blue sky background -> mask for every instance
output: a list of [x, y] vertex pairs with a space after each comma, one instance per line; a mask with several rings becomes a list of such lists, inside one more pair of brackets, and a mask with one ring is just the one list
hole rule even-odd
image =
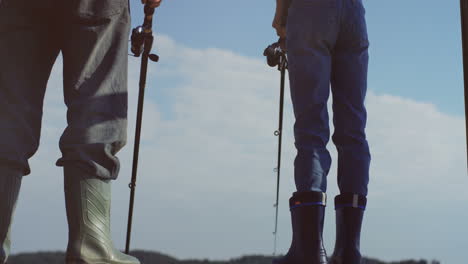
[[[412, 1], [397, 0], [393, 1], [364, 1], [367, 12], [368, 27], [371, 44], [370, 52], [371, 56], [369, 80], [369, 85], [376, 93], [388, 93], [434, 103], [445, 112], [459, 115], [463, 113], [461, 44], [459, 6], [459, 1], [416, 0]], [[233, 2], [214, 0], [193, 1], [181, 0], [166, 0], [156, 16], [156, 30], [171, 37], [176, 41], [193, 48], [217, 48], [226, 49], [246, 56], [261, 58], [264, 47], [277, 39], [271, 27], [272, 16], [275, 6], [273, 1], [257, 1], [241, 0]], [[133, 6], [134, 23], [141, 23], [141, 9], [135, 0]]]
[[[132, 248], [155, 250], [183, 258], [225, 259], [246, 254], [271, 254], [275, 191], [276, 138], [272, 135], [277, 125], [279, 79], [278, 72], [266, 66], [262, 53], [264, 48], [277, 39], [271, 25], [275, 1], [247, 0], [232, 1], [220, 0], [165, 0], [155, 18], [156, 43], [154, 49], [161, 57], [160, 62], [149, 67], [134, 223]], [[369, 115], [367, 132], [373, 158], [368, 208], [363, 229], [362, 250], [364, 255], [389, 261], [413, 258], [438, 259], [444, 264], [458, 264], [466, 262], [465, 250], [468, 243], [467, 176], [460, 31], [458, 1], [414, 0], [372, 1], [364, 0], [367, 10], [371, 55], [367, 104]], [[62, 61], [59, 57], [50, 79], [45, 101], [41, 146], [37, 154], [30, 160], [32, 172], [24, 181], [13, 229], [13, 252], [66, 249], [67, 236], [63, 198], [61, 170], [53, 165], [59, 156], [58, 140], [66, 124], [62, 93]], [[114, 183], [113, 216], [113, 235], [118, 248], [124, 248], [132, 154], [138, 83], [139, 59], [129, 58], [129, 142], [119, 155], [122, 165], [120, 179]], [[292, 129], [293, 121], [290, 100], [286, 97], [278, 250], [284, 254], [290, 245], [291, 232], [287, 200], [294, 189], [292, 164], [294, 156]], [[328, 206], [324, 236], [326, 249], [332, 253], [335, 233], [333, 206]], [[338, 192], [335, 182], [336, 166], [334, 161], [329, 177], [329, 202]], [[142, 22], [142, 6], [135, 0], [132, 5], [134, 27]], [[329, 148], [335, 162], [336, 152], [331, 143]]]

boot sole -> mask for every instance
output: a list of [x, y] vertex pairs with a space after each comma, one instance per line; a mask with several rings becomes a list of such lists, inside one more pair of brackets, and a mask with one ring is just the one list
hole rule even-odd
[[66, 264], [135, 264], [132, 262], [127, 262], [115, 261], [101, 260], [97, 260], [87, 261], [80, 259], [66, 259]]

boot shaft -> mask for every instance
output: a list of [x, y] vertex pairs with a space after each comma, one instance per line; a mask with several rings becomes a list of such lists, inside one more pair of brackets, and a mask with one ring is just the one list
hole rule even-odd
[[367, 199], [363, 196], [352, 194], [343, 194], [335, 197], [336, 221], [336, 240], [334, 252], [330, 264], [361, 264], [360, 241], [361, 229], [365, 207], [366, 207]]
[[295, 192], [289, 201], [290, 205], [292, 228], [292, 237], [293, 235], [291, 246], [285, 257], [274, 260], [274, 264], [299, 264], [303, 263], [318, 264], [326, 264], [326, 253], [323, 244], [322, 236], [326, 201], [326, 194], [319, 192]]
[[[302, 242], [297, 244], [296, 249], [300, 252], [305, 252], [310, 251], [311, 248], [322, 248], [322, 237], [325, 213], [326, 199], [326, 194], [319, 192], [295, 192], [289, 201], [291, 216], [293, 240], [293, 243]], [[310, 249], [306, 250], [306, 248]]]
[[67, 251], [73, 255], [80, 255], [97, 256], [108, 255], [109, 248], [112, 248], [112, 241], [110, 237], [110, 203], [111, 199], [110, 188], [110, 183], [102, 180], [65, 176], [65, 193], [67, 217], [69, 228], [69, 241]]
[[111, 185], [110, 181], [90, 177], [70, 167], [64, 167], [65, 181], [65, 192], [67, 216], [69, 227], [69, 239], [66, 257], [66, 264], [91, 263], [130, 264], [138, 264], [140, 263], [136, 258], [123, 254], [114, 247], [110, 233]]
[[13, 220], [13, 216], [16, 205], [18, 198], [21, 185], [22, 178], [19, 173], [12, 173], [5, 173], [0, 176], [0, 263], [5, 263], [7, 259], [10, 252], [11, 243], [10, 236], [11, 228], [11, 224]]

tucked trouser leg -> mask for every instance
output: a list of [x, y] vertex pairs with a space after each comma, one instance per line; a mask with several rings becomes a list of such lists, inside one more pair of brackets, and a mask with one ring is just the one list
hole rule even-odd
[[364, 105], [364, 101], [366, 90], [366, 80], [364, 76], [367, 70], [367, 52], [363, 51], [359, 54], [342, 53], [335, 56], [334, 63], [334, 77], [332, 82], [333, 98], [334, 122], [335, 130], [332, 138], [338, 152], [338, 185], [341, 193], [356, 193], [366, 196], [368, 191], [370, 156], [369, 148], [365, 133], [366, 117], [366, 110]]
[[[40, 136], [44, 94], [51, 70], [59, 51], [59, 46], [53, 19], [54, 15], [49, 8], [34, 9], [30, 7], [23, 1], [13, 1], [9, 0], [0, 4], [0, 167], [7, 167], [21, 170], [22, 175], [30, 175], [30, 168], [28, 161], [38, 149]], [[49, 1], [44, 1], [44, 7], [48, 5]]]
[[366, 196], [369, 179], [370, 155], [368, 143], [366, 139], [365, 130], [367, 115], [364, 103], [367, 90], [368, 52], [368, 41], [364, 13], [364, 8], [360, 0], [354, 1], [343, 1], [345, 5], [342, 30], [338, 39], [334, 52], [331, 84], [333, 96], [333, 108], [334, 116], [333, 120], [335, 128], [333, 136], [333, 141], [338, 151], [338, 185], [341, 193], [354, 193]]
[[294, 164], [295, 170], [294, 172], [297, 191], [318, 191], [325, 192], [327, 186], [326, 177], [329, 171], [331, 164], [331, 158], [326, 146], [329, 139], [329, 134], [327, 104], [329, 92], [328, 77], [330, 64], [330, 60], [328, 56], [323, 54], [312, 54], [300, 56], [289, 55], [289, 71], [292, 100], [296, 119], [294, 126], [295, 144], [297, 152]]
[[336, 20], [337, 12], [335, 1], [317, 0], [312, 5], [309, 1], [301, 0], [293, 1], [289, 11], [287, 30], [287, 53], [289, 61], [289, 72], [291, 95], [296, 120], [294, 126], [295, 144], [297, 151], [295, 162], [295, 183], [298, 191], [313, 191], [326, 192], [326, 178], [331, 165], [331, 158], [326, 146], [329, 139], [329, 120], [327, 108], [327, 101], [329, 97], [332, 61], [330, 51], [333, 45], [337, 30]]
[[[80, 168], [83, 172], [101, 179], [116, 179], [119, 171], [119, 161], [115, 154], [126, 144], [127, 114], [127, 62], [128, 52], [129, 14], [126, 6], [127, 0], [107, 0], [103, 1], [89, 0], [73, 1], [79, 4], [72, 10], [65, 9], [65, 24], [63, 52], [64, 66], [64, 88], [65, 102], [68, 108], [67, 115], [68, 125], [60, 140], [60, 148], [63, 156], [56, 162], [58, 166], [71, 165], [76, 168]], [[111, 14], [108, 10], [115, 10]]]

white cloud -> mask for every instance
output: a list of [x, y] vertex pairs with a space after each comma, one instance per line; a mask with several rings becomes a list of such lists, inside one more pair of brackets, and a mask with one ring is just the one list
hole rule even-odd
[[[267, 67], [263, 61], [216, 49], [197, 50], [185, 47], [162, 35], [156, 43], [162, 62], [150, 65], [145, 107], [132, 247], [160, 251], [181, 257], [224, 258], [250, 253], [271, 254], [275, 191], [276, 139], [273, 134], [277, 124], [279, 74], [276, 70]], [[369, 115], [368, 136], [373, 155], [369, 201], [362, 243], [364, 254], [386, 259], [397, 259], [414, 257], [437, 258], [446, 263], [460, 263], [456, 256], [456, 244], [466, 245], [468, 236], [459, 233], [468, 216], [464, 207], [468, 196], [464, 190], [467, 185], [463, 118], [443, 114], [431, 104], [413, 101], [395, 96], [376, 94], [370, 91], [367, 102]], [[14, 228], [14, 252], [66, 248], [66, 227], [60, 170], [52, 166], [59, 154], [57, 142], [65, 123], [65, 110], [61, 97], [60, 61], [54, 69], [46, 99], [41, 149], [32, 160], [33, 176], [26, 178]], [[130, 80], [129, 143], [121, 153], [122, 169], [120, 179], [114, 184], [113, 227], [116, 244], [123, 248], [128, 206], [128, 189], [133, 149], [133, 140], [138, 86], [139, 60], [130, 59]], [[294, 154], [292, 131], [293, 122], [289, 95], [286, 104], [280, 216], [279, 249], [283, 252], [289, 247], [290, 229], [287, 201], [294, 187], [292, 174]], [[334, 240], [333, 197], [337, 192], [335, 184], [336, 166], [335, 161], [329, 178], [329, 202], [325, 232], [326, 247], [331, 253]], [[442, 250], [435, 238], [452, 246]], [[336, 152], [331, 144], [329, 150], [336, 161]]]

